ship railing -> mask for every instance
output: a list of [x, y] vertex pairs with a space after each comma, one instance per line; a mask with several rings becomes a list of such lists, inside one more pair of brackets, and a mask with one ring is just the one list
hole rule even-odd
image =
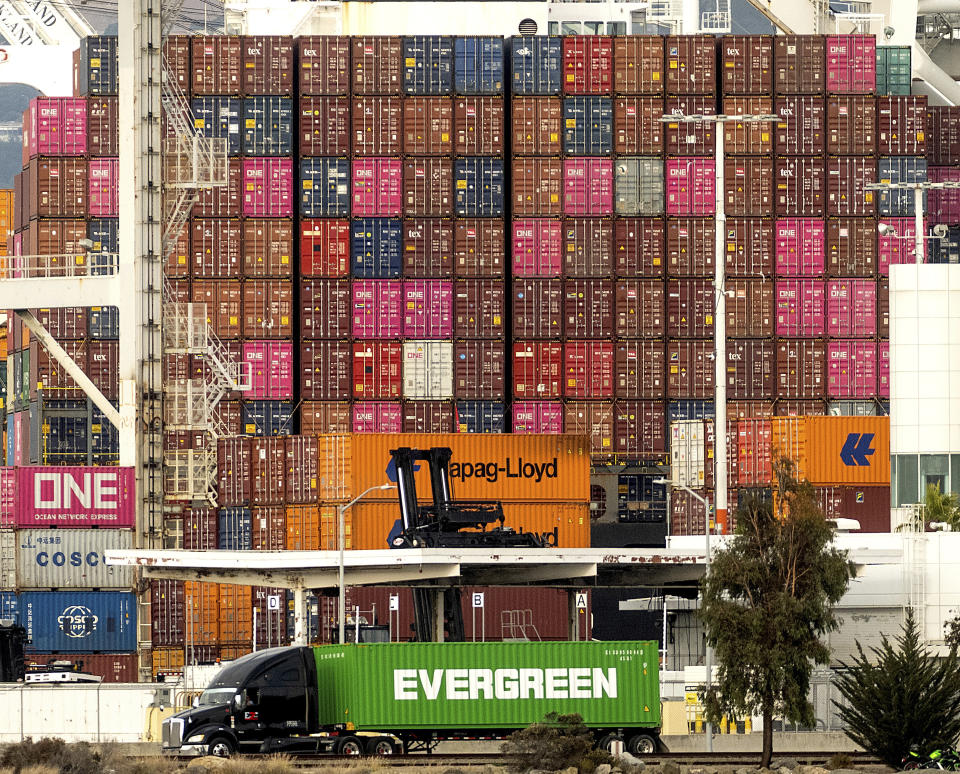
[[0, 257], [0, 279], [8, 280], [23, 279], [106, 276], [116, 275], [119, 270], [119, 254], [109, 253], [76, 252], [70, 253], [43, 255], [12, 255]]

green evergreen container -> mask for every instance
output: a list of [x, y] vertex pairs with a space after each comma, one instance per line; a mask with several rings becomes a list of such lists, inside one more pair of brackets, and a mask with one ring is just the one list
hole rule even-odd
[[418, 729], [519, 729], [542, 719], [548, 713], [579, 713], [590, 728], [613, 726], [656, 729], [661, 725], [657, 642], [564, 642], [482, 643], [401, 643], [315, 647], [321, 725], [350, 724], [354, 730]]
[[910, 95], [912, 83], [911, 50], [909, 46], [878, 46], [876, 50], [877, 56], [877, 66], [876, 89], [878, 95]]

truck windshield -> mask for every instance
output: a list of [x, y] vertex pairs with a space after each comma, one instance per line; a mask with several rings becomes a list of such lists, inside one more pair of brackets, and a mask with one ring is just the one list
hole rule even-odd
[[204, 690], [199, 699], [199, 705], [202, 706], [229, 704], [233, 696], [236, 692], [237, 688], [209, 688]]

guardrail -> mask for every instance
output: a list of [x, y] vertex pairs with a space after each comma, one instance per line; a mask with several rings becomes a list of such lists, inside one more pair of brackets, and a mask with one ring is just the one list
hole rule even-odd
[[113, 276], [119, 273], [119, 255], [115, 253], [98, 253], [83, 252], [77, 253], [46, 255], [12, 255], [0, 257], [0, 280], [101, 276]]

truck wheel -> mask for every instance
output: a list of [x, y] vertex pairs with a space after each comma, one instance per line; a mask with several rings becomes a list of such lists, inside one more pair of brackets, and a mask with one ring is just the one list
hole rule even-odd
[[216, 736], [208, 742], [207, 753], [208, 755], [222, 758], [229, 757], [236, 751], [233, 743], [227, 736]]
[[616, 734], [607, 734], [601, 738], [597, 746], [601, 750], [608, 752], [611, 752], [612, 743], [615, 741], [621, 741], [621, 737]]
[[397, 754], [397, 746], [392, 738], [384, 736], [372, 738], [367, 744], [366, 751], [368, 755], [382, 756], [393, 755]]
[[363, 747], [361, 742], [356, 736], [345, 736], [340, 739], [336, 748], [337, 754], [342, 755], [356, 755], [358, 756], [363, 754]]
[[635, 756], [650, 755], [656, 752], [656, 741], [650, 734], [638, 734], [630, 737], [626, 746], [626, 751]]

